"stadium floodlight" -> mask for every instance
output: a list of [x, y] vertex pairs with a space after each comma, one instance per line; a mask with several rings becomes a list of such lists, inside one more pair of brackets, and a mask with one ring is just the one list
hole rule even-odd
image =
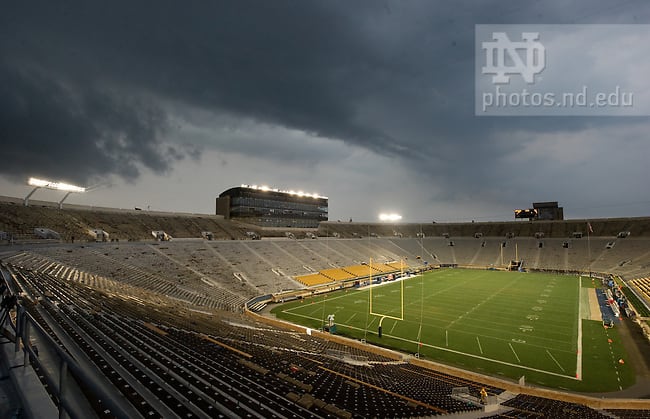
[[64, 183], [60, 182], [53, 182], [32, 177], [28, 181], [29, 185], [41, 188], [45, 188], [64, 191], [68, 192], [72, 192], [81, 193], [86, 191], [86, 188]]
[[72, 193], [81, 193], [86, 192], [86, 188], [73, 185], [61, 182], [54, 182], [46, 180], [30, 177], [27, 182], [29, 186], [34, 186], [34, 188], [24, 199], [24, 205], [27, 206], [29, 205], [29, 199], [38, 189], [43, 188], [62, 191], [67, 192], [63, 198], [59, 203], [59, 208], [62, 208], [63, 201]]
[[398, 214], [394, 213], [382, 213], [380, 214], [379, 215], [379, 220], [382, 221], [391, 221], [393, 222], [398, 221], [402, 219], [402, 216]]
[[328, 199], [328, 196], [322, 196], [317, 193], [307, 193], [302, 190], [297, 191], [292, 189], [290, 190], [284, 190], [276, 188], [271, 187], [267, 185], [257, 185], [241, 184], [241, 188], [253, 189], [265, 192], [277, 192], [300, 197], [308, 197], [316, 199]]

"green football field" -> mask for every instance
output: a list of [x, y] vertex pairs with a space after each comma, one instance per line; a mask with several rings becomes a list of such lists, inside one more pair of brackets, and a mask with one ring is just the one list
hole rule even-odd
[[[334, 315], [336, 333], [407, 352], [428, 359], [444, 362], [480, 372], [515, 378], [525, 375], [528, 381], [549, 386], [588, 391], [618, 390], [634, 381], [633, 373], [629, 367], [616, 365], [607, 345], [620, 345], [616, 337], [611, 344], [607, 341], [616, 334], [615, 330], [605, 331], [599, 322], [582, 320], [587, 292], [594, 292], [573, 275], [558, 275], [480, 270], [440, 269], [402, 281], [395, 281], [363, 289], [349, 289], [292, 302], [275, 307], [272, 312], [280, 318], [315, 329], [327, 324], [328, 315]], [[382, 337], [377, 336], [380, 322], [382, 327]], [[582, 346], [586, 342], [590, 343], [584, 352]]]

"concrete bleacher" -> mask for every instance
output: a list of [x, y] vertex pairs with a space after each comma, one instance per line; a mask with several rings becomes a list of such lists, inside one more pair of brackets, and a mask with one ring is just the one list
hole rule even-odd
[[[41, 264], [57, 262], [68, 267], [68, 271], [59, 275], [74, 275], [73, 270], [146, 288], [159, 292], [168, 291], [186, 293], [190, 289], [201, 298], [216, 293], [241, 295], [241, 301], [260, 295], [304, 287], [306, 283], [293, 279], [319, 272], [333, 282], [368, 275], [368, 266], [372, 263], [374, 273], [379, 274], [387, 270], [378, 267], [389, 261], [402, 260], [414, 269], [427, 263], [431, 266], [442, 264], [491, 268], [506, 268], [511, 260], [520, 259], [525, 269], [607, 272], [622, 275], [624, 279], [650, 276], [650, 240], [642, 237], [614, 238], [546, 238], [516, 237], [511, 239], [490, 237], [424, 238], [372, 238], [360, 239], [292, 240], [232, 241], [183, 241], [159, 243], [118, 243], [66, 244], [28, 247], [27, 253], [40, 256]], [[324, 277], [308, 279], [309, 284], [326, 284]], [[393, 262], [393, 270], [399, 270], [399, 262]], [[357, 266], [346, 271], [340, 269], [347, 266]], [[455, 246], [449, 246], [450, 239]]]
[[308, 242], [304, 242], [305, 247], [315, 254], [321, 255], [321, 261], [315, 260], [314, 259], [317, 269], [324, 269], [328, 267], [349, 265], [355, 263], [355, 259], [352, 255], [345, 253], [345, 249], [342, 248], [337, 244], [339, 240], [335, 239], [326, 239], [324, 240], [319, 240]]
[[368, 261], [368, 255], [370, 252], [362, 244], [367, 240], [330, 240], [326, 243], [327, 247], [325, 255], [329, 255], [329, 257], [341, 255], [345, 256], [344, 263], [338, 264], [339, 266], [344, 265], [360, 264], [361, 262]]
[[[453, 240], [455, 246], [449, 246], [449, 240], [442, 238], [377, 238], [355, 239], [239, 241], [197, 241], [158, 243], [139, 243], [63, 245], [30, 248], [29, 253], [40, 255], [51, 263], [58, 262], [69, 267], [69, 275], [73, 275], [72, 269], [107, 278], [114, 277], [123, 282], [159, 291], [172, 285], [180, 290], [189, 286], [201, 293], [215, 292], [221, 287], [227, 293], [234, 289], [245, 299], [282, 290], [300, 288], [302, 284], [294, 278], [319, 272], [332, 281], [339, 281], [368, 275], [368, 266], [372, 264], [374, 274], [386, 271], [380, 267], [391, 256], [393, 261], [401, 260], [416, 268], [426, 262], [432, 266], [440, 264], [457, 264], [463, 266], [506, 268], [511, 260], [520, 259], [525, 269], [608, 272], [619, 274], [628, 279], [650, 275], [650, 240], [643, 238], [577, 238], [565, 239], [517, 237], [511, 239], [487, 237], [459, 237]], [[314, 277], [309, 283], [325, 283], [324, 279]], [[399, 271], [399, 262], [394, 262], [393, 267]], [[346, 271], [341, 267], [356, 266]]]
[[111, 238], [122, 241], [135, 240], [151, 240], [151, 231], [163, 230], [174, 238], [200, 238], [203, 231], [212, 231], [214, 239], [246, 239], [246, 229], [219, 216], [202, 214], [179, 214], [149, 211], [123, 210], [106, 208], [102, 209], [81, 206], [67, 205], [60, 209], [56, 206], [51, 206], [51, 202], [32, 201], [29, 207], [22, 206], [22, 202], [0, 200], [0, 230], [11, 234], [20, 239], [32, 237], [34, 228], [43, 227], [59, 232], [63, 241], [94, 241], [95, 237], [89, 232], [94, 229], [101, 229], [107, 232]]
[[551, 221], [538, 220], [534, 221], [442, 223], [399, 223], [395, 224], [379, 223], [338, 222], [332, 221], [320, 223], [318, 233], [320, 237], [333, 237], [335, 232], [340, 238], [360, 238], [374, 236], [388, 238], [397, 236], [415, 238], [422, 233], [426, 237], [440, 237], [444, 234], [448, 234], [452, 237], [473, 237], [477, 232], [484, 237], [505, 237], [509, 232], [518, 237], [534, 237], [537, 232], [542, 232], [546, 238], [570, 238], [574, 232], [582, 232], [586, 237], [587, 233], [587, 222], [591, 224], [593, 230], [592, 237], [615, 237], [619, 232], [629, 231], [632, 237], [650, 237], [650, 217], [637, 217], [635, 218], [618, 218], [583, 220], [577, 219], [573, 220]]
[[[153, 292], [200, 306], [217, 309], [238, 310], [251, 295], [233, 293], [234, 287], [227, 287], [215, 282], [207, 283], [193, 274], [179, 277], [174, 270], [165, 272], [164, 270], [151, 272], [142, 268], [144, 258], [140, 259], [140, 266], [135, 266], [118, 259], [108, 252], [99, 254], [91, 249], [85, 248], [70, 252], [66, 249], [54, 248], [39, 248], [38, 251], [22, 252], [6, 258], [7, 261], [61, 278], [78, 282], [100, 289], [118, 293], [123, 285]], [[166, 258], [154, 258], [150, 260], [157, 269], [156, 262], [164, 263]]]
[[[273, 240], [271, 244], [249, 241], [216, 250], [221, 259], [203, 273], [208, 276], [221, 272], [230, 277], [247, 278], [252, 284], [244, 283], [264, 293], [297, 286], [291, 278], [325, 269], [367, 263], [371, 256], [376, 262], [409, 258], [413, 266], [423, 262], [481, 266], [499, 266], [515, 258], [513, 242], [519, 247], [519, 256], [529, 268], [565, 270], [579, 268], [590, 270], [613, 271], [629, 277], [637, 277], [650, 271], [650, 252], [644, 251], [650, 232], [650, 218], [590, 219], [593, 230], [590, 240], [586, 240], [587, 220], [515, 222], [440, 223], [408, 224], [325, 222], [318, 229], [319, 240]], [[150, 240], [151, 231], [161, 229], [176, 238], [191, 237], [200, 238], [203, 231], [211, 231], [215, 239], [246, 239], [246, 227], [216, 216], [196, 214], [181, 214], [65, 205], [61, 210], [51, 203], [34, 201], [30, 207], [22, 206], [20, 200], [0, 199], [0, 231], [5, 231], [18, 238], [33, 236], [33, 228], [37, 226], [59, 231], [64, 242], [90, 240], [89, 229], [100, 228], [110, 234], [111, 239], [128, 240]], [[159, 264], [159, 270], [175, 269], [172, 263]], [[616, 238], [619, 232], [631, 232], [628, 238]], [[498, 245], [502, 240], [508, 243], [502, 254]], [[563, 240], [571, 243], [568, 249], [561, 248]], [[582, 233], [583, 238], [573, 238], [575, 232]], [[543, 238], [533, 238], [537, 232], [543, 233]], [[515, 239], [505, 239], [508, 233], [514, 234]], [[333, 236], [353, 239], [343, 241]], [[211, 244], [217, 249], [222, 244]], [[541, 241], [543, 248], [536, 247]]]

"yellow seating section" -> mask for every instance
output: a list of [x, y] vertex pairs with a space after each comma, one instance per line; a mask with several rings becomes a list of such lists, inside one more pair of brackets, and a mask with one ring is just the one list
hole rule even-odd
[[295, 279], [298, 281], [309, 287], [313, 286], [320, 285], [331, 282], [333, 280], [319, 273], [314, 274], [310, 274], [299, 276], [298, 275]]
[[380, 273], [386, 273], [393, 272], [397, 269], [399, 270], [399, 266], [396, 268], [391, 266], [388, 264], [373, 264], [372, 266], [373, 270], [374, 270]]
[[369, 265], [353, 265], [351, 266], [347, 266], [343, 268], [341, 269], [343, 269], [349, 273], [354, 277], [363, 277], [371, 275], [375, 275], [377, 272], [371, 269]]
[[356, 276], [348, 272], [343, 268], [331, 268], [320, 271], [320, 273], [336, 281], [342, 280], [351, 279]]
[[384, 265], [391, 267], [394, 270], [398, 270], [403, 269], [401, 268], [407, 269], [407, 265], [406, 264], [402, 264], [399, 262], [391, 262]]
[[393, 262], [384, 264], [372, 264], [372, 272], [370, 265], [352, 265], [340, 268], [333, 268], [325, 269], [319, 272], [305, 275], [295, 276], [296, 280], [309, 287], [340, 281], [363, 277], [367, 277], [371, 275], [381, 275], [407, 268], [406, 264], [401, 266], [400, 262]]

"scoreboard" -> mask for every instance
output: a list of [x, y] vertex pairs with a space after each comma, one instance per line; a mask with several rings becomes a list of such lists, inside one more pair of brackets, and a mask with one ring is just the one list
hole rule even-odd
[[515, 209], [514, 211], [515, 219], [537, 219], [538, 217], [538, 213], [537, 209]]
[[563, 220], [563, 207], [559, 206], [557, 201], [553, 201], [551, 202], [541, 202], [533, 203], [532, 208], [524, 209], [515, 209], [514, 211], [515, 219], [544, 220]]

